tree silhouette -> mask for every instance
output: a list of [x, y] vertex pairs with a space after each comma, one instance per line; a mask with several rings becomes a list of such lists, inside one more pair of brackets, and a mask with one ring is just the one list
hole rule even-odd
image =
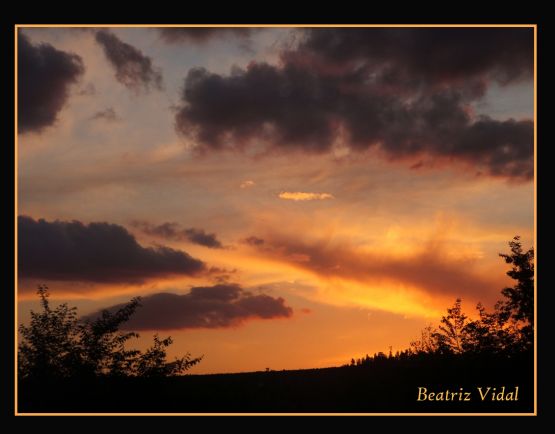
[[28, 327], [21, 325], [19, 329], [22, 337], [19, 347], [18, 364], [19, 373], [21, 377], [71, 376], [78, 367], [82, 359], [79, 349], [73, 344], [78, 340], [79, 334], [78, 324], [76, 318], [76, 308], [71, 308], [65, 303], [52, 310], [48, 300], [48, 288], [44, 286], [39, 286], [38, 292], [40, 299], [42, 311], [38, 313], [31, 311], [31, 321]]
[[410, 343], [410, 351], [416, 354], [423, 353], [435, 353], [438, 349], [438, 345], [437, 340], [435, 337], [438, 332], [432, 325], [428, 325], [423, 329], [421, 331], [421, 335], [420, 339], [415, 340]]
[[80, 350], [81, 358], [80, 375], [128, 375], [132, 370], [134, 359], [141, 354], [136, 350], [126, 350], [125, 344], [129, 339], [140, 336], [133, 332], [124, 333], [118, 332], [119, 326], [130, 318], [140, 304], [140, 298], [134, 298], [126, 305], [114, 313], [104, 310], [99, 318], [92, 321], [88, 320], [82, 323], [77, 323], [76, 327], [79, 332], [75, 347]]
[[499, 308], [501, 301], [496, 304], [495, 310], [491, 313], [488, 313], [483, 305], [479, 302], [476, 308], [478, 311], [479, 319], [475, 321], [471, 321], [466, 325], [465, 348], [465, 352], [480, 353], [480, 352], [493, 353], [502, 353], [507, 351], [511, 346], [514, 341], [513, 331], [505, 326], [507, 322], [508, 318], [505, 312], [501, 311]]
[[522, 345], [531, 347], [533, 343], [534, 311], [534, 252], [533, 248], [523, 252], [521, 241], [519, 236], [515, 236], [513, 240], [509, 243], [511, 250], [511, 254], [500, 254], [504, 259], [507, 264], [511, 264], [512, 268], [506, 274], [517, 282], [513, 287], [503, 288], [502, 293], [506, 298], [497, 308], [516, 324], [513, 326], [517, 328]]
[[441, 324], [437, 330], [430, 326], [423, 330], [421, 339], [411, 343], [411, 350], [416, 353], [448, 353], [452, 354], [475, 353], [515, 353], [531, 349], [533, 344], [534, 302], [534, 249], [523, 250], [519, 236], [515, 236], [509, 244], [511, 250], [509, 254], [499, 254], [512, 268], [506, 274], [516, 281], [513, 287], [504, 288], [501, 292], [505, 299], [499, 301], [495, 304], [493, 312], [489, 313], [480, 302], [477, 306], [479, 319], [471, 322], [461, 310], [461, 298], [457, 299], [453, 307], [447, 310], [447, 315], [442, 317]]
[[157, 333], [154, 337], [154, 343], [151, 347], [147, 349], [145, 353], [141, 354], [134, 360], [135, 364], [133, 371], [137, 376], [146, 377], [164, 377], [176, 375], [188, 369], [199, 362], [203, 357], [191, 359], [189, 352], [183, 358], [177, 358], [172, 362], [166, 362], [166, 348], [173, 343], [171, 337], [164, 339], [160, 339]]
[[463, 352], [466, 346], [467, 336], [467, 331], [466, 327], [468, 322], [467, 317], [462, 311], [461, 306], [461, 300], [459, 297], [452, 308], [447, 309], [448, 315], [442, 317], [441, 324], [438, 331], [433, 332], [432, 336], [436, 341], [436, 345], [438, 352], [447, 353], [459, 354]]
[[172, 342], [171, 337], [164, 339], [154, 336], [154, 344], [143, 353], [134, 349], [127, 349], [125, 345], [130, 339], [140, 337], [136, 332], [119, 332], [119, 326], [131, 317], [140, 304], [140, 298], [136, 298], [114, 313], [104, 310], [98, 319], [82, 321], [77, 318], [77, 309], [64, 303], [54, 309], [50, 308], [48, 287], [42, 284], [37, 291], [42, 310], [38, 312], [31, 311], [31, 320], [28, 326], [20, 325], [21, 340], [19, 344], [18, 367], [20, 378], [60, 378], [109, 376], [160, 377], [178, 375], [200, 362], [203, 357], [193, 358], [188, 354], [171, 362], [166, 361], [166, 349]]
[[511, 250], [509, 254], [500, 254], [507, 264], [511, 264], [512, 268], [506, 274], [517, 282], [513, 287], [504, 288], [501, 292], [505, 299], [499, 301], [495, 304], [493, 312], [488, 313], [480, 302], [477, 306], [479, 314], [479, 320], [468, 323], [465, 329], [467, 344], [465, 350], [471, 352], [514, 353], [529, 350], [533, 347], [534, 320], [534, 251], [531, 247], [528, 251], [523, 251], [519, 236], [515, 236], [509, 244]]

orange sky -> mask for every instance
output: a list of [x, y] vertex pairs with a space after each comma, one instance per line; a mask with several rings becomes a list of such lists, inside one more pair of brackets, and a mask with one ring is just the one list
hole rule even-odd
[[[57, 119], [42, 129], [33, 117], [18, 138], [18, 214], [34, 219], [23, 227], [34, 228], [33, 236], [23, 244], [35, 262], [20, 264], [19, 295], [19, 321], [27, 321], [29, 309], [38, 307], [34, 293], [37, 283], [48, 283], [55, 302], [71, 301], [83, 315], [124, 302], [132, 297], [166, 293], [187, 296], [192, 288], [236, 284], [241, 291], [229, 304], [222, 298], [221, 310], [236, 315], [217, 326], [186, 325], [159, 331], [175, 338], [169, 356], [190, 352], [206, 358], [190, 372], [201, 373], [336, 366], [373, 352], [405, 349], [425, 325], [436, 322], [457, 297], [462, 297], [465, 310], [471, 315], [477, 301], [491, 307], [510, 280], [505, 276], [506, 266], [497, 253], [508, 251], [507, 242], [518, 233], [526, 247], [533, 242], [533, 181], [514, 171], [521, 154], [506, 148], [498, 155], [484, 148], [484, 160], [478, 151], [446, 153], [427, 131], [424, 137], [435, 143], [416, 152], [398, 151], [392, 141], [364, 149], [355, 139], [361, 130], [340, 131], [329, 148], [318, 152], [272, 140], [293, 135], [290, 122], [304, 134], [304, 130], [287, 117], [242, 129], [236, 123], [251, 116], [250, 122], [258, 122], [257, 114], [240, 105], [234, 109], [246, 113], [228, 126], [226, 148], [205, 138], [185, 136], [177, 126], [185, 75], [199, 65], [226, 79], [234, 76], [248, 86], [254, 62], [266, 62], [281, 75], [289, 63], [300, 68], [294, 54], [325, 42], [315, 38], [295, 47], [292, 29], [268, 29], [243, 35], [214, 36], [200, 42], [189, 37], [171, 43], [153, 29], [112, 29], [109, 33], [139, 51], [126, 51], [137, 64], [117, 65], [94, 32], [63, 29], [24, 29], [35, 55], [41, 42], [80, 57], [85, 69], [61, 91], [61, 106], [48, 106]], [[468, 72], [470, 81], [477, 77], [486, 83], [484, 92], [460, 103], [472, 116], [469, 131], [484, 113], [498, 131], [515, 126], [506, 119], [531, 120], [532, 81], [527, 77], [501, 84], [495, 80], [500, 70], [521, 67], [497, 61], [476, 63], [483, 69]], [[224, 128], [227, 117], [217, 125], [198, 118], [209, 109], [192, 99], [181, 109], [198, 130]], [[401, 52], [398, 61], [431, 82], [449, 80], [450, 89], [460, 89], [461, 80], [416, 68]], [[321, 59], [311, 67], [329, 81], [346, 71], [323, 68]], [[55, 260], [73, 256], [83, 269], [66, 270]], [[138, 268], [126, 279], [110, 278], [116, 267]], [[185, 271], [187, 257], [203, 262], [202, 272]], [[333, 118], [345, 116], [343, 129], [356, 115], [327, 107]], [[138, 257], [129, 263], [119, 257], [119, 243]], [[145, 345], [157, 330], [142, 330], [138, 346]], [[105, 222], [115, 226], [89, 227], [90, 222]], [[401, 98], [401, 86], [395, 90], [379, 88]], [[160, 88], [153, 84], [158, 73], [164, 79]], [[38, 252], [49, 251], [53, 258], [42, 259]], [[303, 111], [319, 110], [308, 104]], [[402, 133], [388, 132], [395, 139]]]

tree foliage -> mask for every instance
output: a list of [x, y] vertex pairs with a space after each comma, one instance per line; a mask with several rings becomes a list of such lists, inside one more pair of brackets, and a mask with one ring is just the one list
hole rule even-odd
[[452, 308], [447, 309], [447, 315], [442, 317], [441, 324], [438, 330], [433, 333], [432, 337], [436, 342], [436, 350], [440, 352], [447, 352], [457, 354], [462, 353], [467, 344], [467, 333], [466, 333], [468, 321], [467, 316], [462, 312], [461, 305], [461, 299], [458, 298]]
[[140, 305], [140, 298], [135, 298], [115, 312], [103, 311], [99, 317], [93, 320], [80, 320], [77, 316], [77, 309], [64, 303], [52, 309], [48, 300], [49, 294], [47, 286], [43, 285], [37, 290], [42, 310], [38, 312], [31, 311], [31, 319], [29, 325], [20, 325], [19, 329], [21, 337], [19, 345], [18, 362], [19, 375], [23, 378], [57, 378], [111, 376], [152, 377], [163, 377], [181, 374], [201, 361], [202, 357], [194, 358], [189, 354], [170, 362], [167, 361], [166, 348], [173, 343], [171, 337], [162, 340], [155, 334], [153, 345], [144, 352], [134, 349], [127, 349], [126, 344], [130, 339], [140, 337], [136, 332], [119, 332], [120, 326], [129, 319]]
[[442, 317], [441, 324], [437, 329], [430, 326], [423, 330], [421, 339], [411, 343], [411, 350], [416, 353], [447, 353], [451, 354], [474, 353], [512, 353], [529, 350], [533, 344], [534, 314], [534, 252], [532, 248], [524, 252], [519, 236], [515, 236], [509, 244], [511, 250], [510, 254], [500, 254], [507, 264], [511, 264], [512, 268], [507, 272], [508, 276], [515, 280], [515, 284], [511, 287], [504, 288], [501, 292], [505, 298], [495, 304], [493, 312], [488, 312], [480, 302], [477, 306], [478, 319], [470, 320], [463, 312], [461, 306], [461, 298], [457, 299], [453, 307], [447, 309], [447, 315]]

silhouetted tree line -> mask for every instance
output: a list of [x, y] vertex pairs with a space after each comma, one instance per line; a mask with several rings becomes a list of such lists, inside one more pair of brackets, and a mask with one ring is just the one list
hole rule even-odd
[[202, 357], [192, 358], [189, 353], [168, 363], [166, 355], [166, 348], [173, 343], [171, 337], [162, 339], [156, 334], [152, 345], [144, 352], [134, 349], [126, 349], [126, 343], [132, 338], [139, 338], [138, 334], [134, 332], [125, 333], [118, 331], [121, 324], [127, 321], [140, 305], [140, 298], [134, 298], [126, 305], [115, 312], [103, 311], [99, 317], [93, 320], [82, 320], [77, 318], [77, 309], [64, 303], [54, 309], [50, 307], [48, 288], [43, 284], [38, 290], [42, 310], [38, 312], [31, 311], [31, 320], [29, 326], [21, 325], [19, 329], [21, 336], [18, 355], [18, 369], [20, 379], [72, 378], [81, 378], [105, 376], [116, 377], [166, 377], [180, 374], [201, 361]]
[[424, 355], [478, 355], [482, 354], [508, 356], [533, 350], [534, 341], [534, 248], [524, 251], [519, 236], [515, 236], [509, 243], [510, 254], [499, 254], [511, 268], [506, 274], [516, 281], [513, 286], [505, 288], [501, 291], [504, 298], [496, 303], [492, 312], [488, 312], [480, 302], [477, 306], [479, 318], [471, 321], [462, 311], [460, 297], [456, 300], [453, 306], [447, 310], [447, 315], [443, 316], [438, 327], [428, 326], [422, 330], [420, 338], [410, 343], [410, 348], [392, 354], [391, 348], [388, 356], [381, 352], [373, 355], [351, 360], [349, 366], [358, 366], [378, 364], [390, 360], [403, 360]]

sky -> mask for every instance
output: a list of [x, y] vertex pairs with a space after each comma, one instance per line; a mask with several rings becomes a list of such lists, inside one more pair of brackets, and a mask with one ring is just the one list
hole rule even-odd
[[187, 353], [205, 358], [190, 373], [240, 372], [337, 366], [370, 353], [405, 350], [427, 324], [435, 324], [458, 297], [471, 317], [479, 301], [490, 309], [510, 281], [499, 253], [508, 252], [508, 241], [519, 234], [525, 247], [532, 246], [534, 230], [534, 28], [285, 28], [178, 28], [55, 28], [18, 29], [18, 321], [27, 322], [30, 309], [38, 309], [36, 286], [47, 283], [54, 303], [69, 302], [85, 317], [94, 317], [101, 309], [115, 309], [138, 295], [143, 304], [125, 327], [141, 332], [135, 346], [145, 348], [155, 333], [173, 338], [169, 358]]

